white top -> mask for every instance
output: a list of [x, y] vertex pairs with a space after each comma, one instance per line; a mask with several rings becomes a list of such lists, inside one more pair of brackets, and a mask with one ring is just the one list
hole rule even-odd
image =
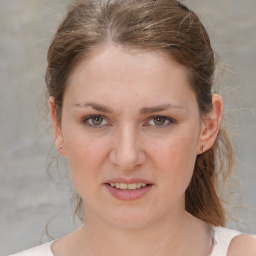
[[52, 241], [36, 247], [30, 249], [10, 256], [54, 256], [51, 250], [51, 244], [54, 242]]
[[[227, 228], [217, 227], [213, 227], [214, 231], [215, 231], [214, 240], [214, 245], [213, 250], [210, 256], [226, 256], [227, 254], [228, 248], [230, 243], [233, 238], [241, 233], [235, 230], [232, 230]], [[33, 248], [10, 256], [54, 256], [51, 250], [51, 245], [53, 241]]]
[[220, 227], [213, 227], [214, 231], [215, 231], [214, 238], [214, 246], [212, 252], [210, 256], [226, 256], [227, 254], [228, 248], [231, 241], [234, 237], [240, 234], [242, 234], [238, 231]]

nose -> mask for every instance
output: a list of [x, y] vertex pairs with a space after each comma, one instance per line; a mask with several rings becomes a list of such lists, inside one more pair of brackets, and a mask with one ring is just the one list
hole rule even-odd
[[146, 155], [139, 138], [139, 133], [135, 127], [130, 126], [126, 125], [125, 127], [120, 127], [113, 137], [113, 145], [109, 157], [111, 163], [117, 166], [122, 170], [132, 170], [144, 164], [146, 159]]

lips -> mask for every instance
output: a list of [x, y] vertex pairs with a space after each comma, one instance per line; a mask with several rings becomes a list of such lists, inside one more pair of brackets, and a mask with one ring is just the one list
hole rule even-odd
[[[104, 185], [107, 189], [107, 190], [110, 194], [111, 195], [117, 199], [122, 200], [133, 200], [141, 198], [147, 194], [151, 189], [153, 187], [153, 183], [149, 181], [144, 179], [134, 178], [124, 178], [118, 177], [120, 178], [115, 178], [108, 180], [104, 183]], [[146, 186], [135, 189], [121, 189], [114, 186], [112, 185], [115, 184], [142, 184], [142, 183], [146, 184]]]
[[106, 181], [105, 183], [104, 181], [105, 184], [118, 183], [132, 184], [135, 183], [145, 183], [149, 185], [152, 185], [153, 183], [147, 180], [133, 177], [134, 178], [129, 178], [117, 177], [119, 178], [114, 178]]

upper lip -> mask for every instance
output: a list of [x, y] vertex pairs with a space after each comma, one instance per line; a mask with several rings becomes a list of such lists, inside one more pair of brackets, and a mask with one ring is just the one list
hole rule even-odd
[[122, 183], [127, 184], [140, 183], [153, 184], [153, 183], [147, 180], [133, 177], [132, 178], [128, 178], [119, 177], [115, 178], [105, 181], [107, 182], [104, 182], [109, 184], [111, 183]]

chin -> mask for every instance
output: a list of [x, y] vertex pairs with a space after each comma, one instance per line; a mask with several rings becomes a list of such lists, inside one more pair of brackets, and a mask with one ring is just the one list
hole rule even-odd
[[133, 209], [133, 210], [128, 211], [130, 210], [122, 211], [116, 210], [110, 218], [109, 216], [109, 220], [115, 227], [123, 229], [140, 229], [148, 225], [149, 225], [150, 222], [153, 221], [153, 216], [149, 216], [145, 214], [145, 212], [137, 210], [137, 211]]

